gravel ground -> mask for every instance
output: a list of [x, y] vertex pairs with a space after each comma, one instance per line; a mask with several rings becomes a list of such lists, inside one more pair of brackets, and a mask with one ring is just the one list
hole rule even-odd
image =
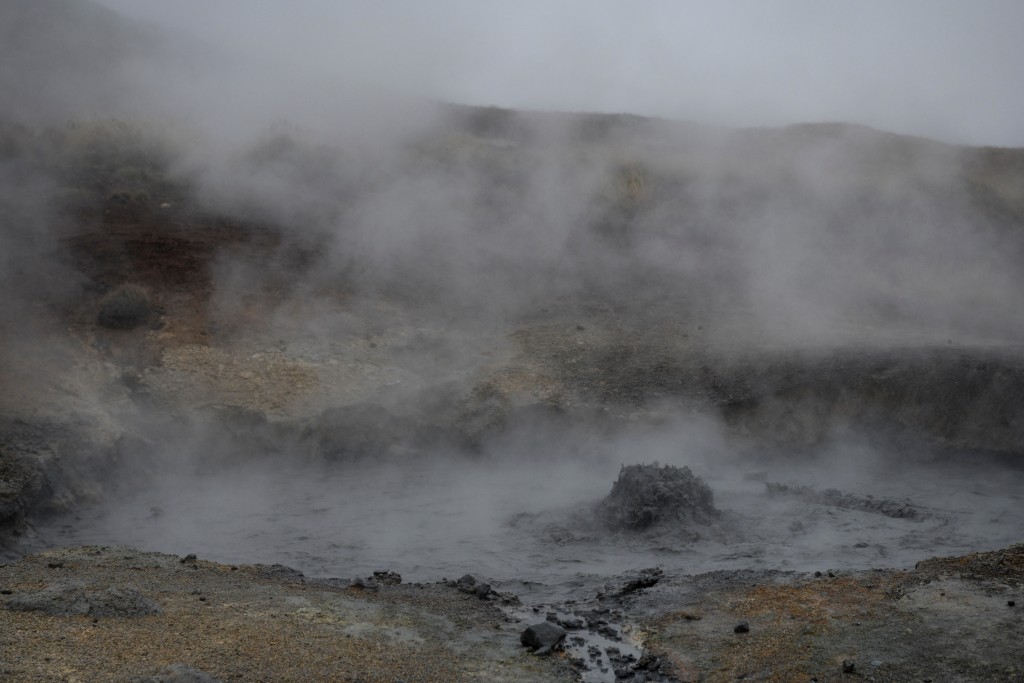
[[[573, 681], [573, 674], [563, 657], [539, 658], [528, 655], [519, 645], [520, 624], [511, 623], [495, 605], [439, 584], [383, 586], [374, 591], [310, 581], [283, 567], [231, 566], [118, 547], [82, 547], [43, 553], [0, 567], [0, 584], [6, 609], [0, 610], [0, 678], [18, 681], [122, 681], [158, 676], [174, 665], [185, 665], [223, 681]], [[143, 596], [159, 605], [159, 613], [143, 614], [130, 600], [121, 614], [111, 609], [110, 588], [120, 595]], [[78, 601], [68, 609], [25, 610], [42, 593], [67, 595]]]
[[[624, 607], [639, 623], [633, 637], [652, 651], [672, 662], [680, 681], [724, 681], [747, 680], [780, 681], [1024, 681], [1024, 613], [1020, 608], [1024, 576], [1024, 544], [998, 551], [922, 561], [913, 570], [827, 571], [809, 575], [778, 573], [728, 572], [667, 578]], [[747, 623], [748, 632], [736, 632], [740, 623]]]
[[[0, 675], [14, 681], [124, 681], [187, 680], [182, 672], [202, 672], [216, 680], [445, 681], [533, 681], [608, 680], [649, 681], [1024, 681], [1024, 615], [1018, 605], [1024, 585], [1024, 544], [998, 551], [922, 561], [913, 570], [823, 571], [810, 574], [742, 571], [676, 577], [648, 571], [651, 579], [583, 601], [535, 606], [533, 613], [552, 610], [570, 621], [590, 622], [590, 629], [569, 631], [583, 645], [546, 658], [529, 656], [518, 641], [525, 624], [509, 614], [530, 615], [527, 607], [502, 611], [497, 604], [439, 583], [350, 587], [347, 580], [311, 579], [280, 565], [232, 566], [121, 547], [80, 547], [42, 553], [0, 567]], [[640, 646], [639, 661], [602, 675], [579, 655], [596, 645], [614, 652]]]

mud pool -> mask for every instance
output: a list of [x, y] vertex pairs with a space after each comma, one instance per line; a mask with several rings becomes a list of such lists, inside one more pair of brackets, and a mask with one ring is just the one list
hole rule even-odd
[[593, 523], [592, 506], [607, 495], [621, 466], [620, 459], [602, 458], [517, 462], [487, 458], [480, 460], [427, 458], [411, 463], [251, 468], [196, 473], [166, 473], [157, 484], [140, 487], [120, 499], [38, 524], [13, 553], [67, 545], [127, 545], [232, 563], [281, 563], [313, 576], [353, 577], [384, 568], [399, 572], [406, 580], [431, 581], [472, 573], [535, 600], [562, 598], [629, 570], [658, 566], [670, 573], [689, 574], [736, 569], [813, 571], [831, 568], [908, 567], [926, 557], [1000, 548], [1020, 540], [1024, 524], [1024, 470], [987, 463], [920, 462], [881, 466], [882, 457], [859, 463], [853, 456], [842, 464], [811, 461], [748, 464], [705, 457], [695, 461], [681, 458], [671, 464], [688, 465], [711, 486], [722, 519], [711, 525], [679, 528], [661, 526], [641, 532], [610, 532]]

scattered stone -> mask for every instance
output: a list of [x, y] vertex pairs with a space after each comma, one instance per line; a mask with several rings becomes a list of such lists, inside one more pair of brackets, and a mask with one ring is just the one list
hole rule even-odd
[[184, 564], [191, 562], [196, 562], [198, 558], [196, 554], [190, 553], [180, 559], [180, 563]]
[[644, 653], [639, 660], [637, 664], [637, 668], [652, 671], [659, 669], [661, 663], [658, 657], [649, 653]]
[[367, 578], [357, 577], [352, 581], [351, 586], [355, 588], [366, 590], [375, 591], [380, 590], [378, 585], [372, 578]]
[[530, 626], [522, 632], [520, 640], [522, 645], [530, 648], [535, 652], [546, 647], [554, 649], [562, 644], [567, 635], [565, 629], [557, 625], [544, 621]]
[[490, 585], [486, 583], [478, 583], [473, 592], [479, 599], [484, 600], [488, 599], [490, 595], [494, 593]]
[[466, 574], [457, 581], [456, 586], [461, 592], [471, 593], [475, 592], [477, 581], [471, 574]]
[[257, 564], [252, 567], [257, 570], [260, 575], [275, 580], [292, 580], [304, 582], [304, 574], [300, 571], [285, 565], [277, 564], [267, 565], [261, 564]]
[[745, 622], [741, 622], [734, 627], [734, 632], [738, 634], [747, 633], [751, 630], [750, 629], [748, 622], [744, 621]]
[[509, 592], [493, 592], [493, 594], [503, 605], [519, 605], [521, 602], [519, 597], [515, 593]]
[[687, 467], [663, 466], [655, 464], [623, 466], [610, 494], [597, 506], [596, 514], [607, 527], [616, 530], [640, 531], [665, 523], [685, 524], [706, 524], [719, 517], [720, 513], [714, 506], [712, 492], [709, 486]]
[[564, 628], [568, 630], [579, 630], [587, 628], [587, 621], [582, 617], [575, 615], [570, 616], [558, 619], [557, 623]]
[[382, 571], [378, 570], [373, 572], [373, 578], [378, 584], [388, 586], [400, 585], [402, 583], [402, 579], [401, 575], [393, 571]]
[[664, 574], [663, 570], [659, 568], [648, 568], [640, 571], [637, 577], [626, 582], [614, 595], [619, 596], [624, 596], [655, 585], [660, 581]]

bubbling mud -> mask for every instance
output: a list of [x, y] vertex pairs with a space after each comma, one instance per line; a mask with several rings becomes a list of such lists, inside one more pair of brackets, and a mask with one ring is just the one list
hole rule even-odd
[[[314, 468], [305, 464], [289, 470], [261, 465], [194, 474], [171, 474], [120, 499], [38, 525], [19, 551], [72, 544], [128, 545], [234, 563], [281, 563], [315, 576], [352, 577], [383, 569], [395, 570], [408, 580], [433, 581], [470, 572], [502, 587], [546, 600], [597, 586], [607, 577], [644, 567], [661, 567], [665, 572], [689, 574], [715, 570], [751, 569], [820, 570], [829, 568], [906, 567], [926, 557], [998, 548], [1019, 541], [1024, 522], [1024, 470], [934, 462], [888, 466], [887, 474], [846, 472], [807, 462], [775, 463], [768, 472], [752, 464], [677, 461], [660, 468], [631, 468], [607, 458], [514, 462], [507, 458], [424, 458], [417, 461], [340, 463]], [[608, 527], [609, 499], [624, 510], [621, 480], [608, 495], [617, 473], [656, 473], [660, 470], [686, 479], [688, 493], [708, 494], [683, 515], [677, 508], [654, 524]], [[692, 475], [673, 468], [691, 466]]]

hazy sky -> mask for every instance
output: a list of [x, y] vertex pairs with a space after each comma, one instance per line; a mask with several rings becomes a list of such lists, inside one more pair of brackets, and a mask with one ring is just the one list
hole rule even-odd
[[178, 27], [287, 64], [393, 90], [467, 103], [528, 108], [627, 112], [732, 125], [774, 125], [806, 121], [845, 120], [957, 142], [1024, 146], [1024, 3], [1020, 0], [721, 0], [702, 2], [645, 0], [638, 2], [598, 0], [427, 0], [359, 1], [325, 0], [100, 0], [123, 13]]

